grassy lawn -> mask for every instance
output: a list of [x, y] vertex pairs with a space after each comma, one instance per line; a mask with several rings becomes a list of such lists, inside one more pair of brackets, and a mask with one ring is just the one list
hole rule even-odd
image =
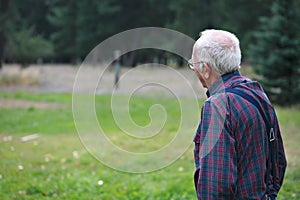
[[[102, 164], [87, 152], [77, 135], [73, 120], [71, 106], [72, 96], [68, 94], [56, 94], [10, 93], [0, 92], [1, 99], [18, 100], [18, 105], [0, 106], [0, 199], [79, 199], [128, 200], [135, 199], [160, 200], [172, 200], [195, 199], [195, 195], [193, 183], [193, 172], [194, 168], [192, 146], [181, 158], [171, 165], [158, 171], [144, 174], [132, 174], [116, 171]], [[278, 199], [300, 199], [300, 107], [286, 108], [276, 107], [288, 158], [288, 168], [284, 184]], [[143, 144], [135, 146], [128, 142], [124, 142], [128, 136], [120, 136], [118, 126], [112, 119], [112, 114], [110, 108], [110, 97], [106, 95], [96, 96], [96, 104], [97, 116], [101, 119], [99, 123], [108, 135], [118, 146], [133, 151], [137, 149], [142, 150]], [[158, 102], [165, 107], [168, 117], [166, 124], [162, 131], [164, 134], [164, 138], [158, 137], [154, 142], [147, 146], [148, 149], [156, 149], [163, 145], [174, 136], [175, 131], [177, 130], [181, 112], [178, 108], [178, 102], [174, 99], [162, 99]], [[131, 114], [134, 121], [141, 126], [148, 124], [150, 120], [148, 110], [153, 103], [158, 103], [156, 98], [137, 97], [130, 101]], [[21, 140], [22, 136], [38, 134], [38, 138], [23, 142]], [[35, 106], [34, 102], [42, 102], [46, 105], [43, 109]], [[47, 107], [47, 103], [58, 104], [57, 108]], [[32, 106], [27, 106], [29, 101]]]

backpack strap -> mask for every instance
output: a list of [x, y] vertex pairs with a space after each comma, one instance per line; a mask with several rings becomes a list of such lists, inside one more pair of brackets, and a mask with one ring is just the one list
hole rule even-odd
[[267, 170], [265, 179], [267, 186], [267, 191], [268, 189], [268, 185], [270, 182], [270, 166], [272, 165], [273, 188], [276, 189], [276, 163], [274, 152], [275, 152], [275, 136], [274, 129], [271, 125], [270, 122], [266, 116], [258, 101], [251, 96], [249, 95], [245, 92], [241, 90], [230, 88], [225, 88], [225, 92], [233, 93], [234, 94], [238, 95], [246, 100], [255, 106], [258, 110], [263, 119], [266, 126], [266, 132], [268, 133], [269, 153], [268, 151]]

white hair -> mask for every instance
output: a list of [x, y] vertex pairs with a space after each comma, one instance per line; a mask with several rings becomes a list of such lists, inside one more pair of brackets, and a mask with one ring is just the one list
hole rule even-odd
[[229, 32], [221, 30], [216, 30], [210, 29], [212, 30], [206, 30], [200, 33], [200, 38], [196, 42], [194, 47], [195, 51], [195, 55], [197, 56], [197, 60], [206, 63], [222, 75], [236, 70], [240, 68], [241, 58], [241, 52], [238, 38], [233, 34]]

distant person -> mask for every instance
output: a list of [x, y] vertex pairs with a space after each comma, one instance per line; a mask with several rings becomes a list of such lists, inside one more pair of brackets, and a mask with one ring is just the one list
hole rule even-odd
[[204, 102], [201, 113], [201, 120], [194, 137], [195, 146], [194, 153], [195, 165], [196, 167], [194, 177], [196, 191], [198, 199], [212, 200], [223, 199], [236, 199], [240, 200], [253, 199], [263, 199], [267, 200], [276, 199], [277, 195], [282, 184], [286, 167], [286, 159], [281, 135], [275, 111], [268, 98], [259, 83], [251, 80], [241, 75], [239, 71], [241, 60], [241, 53], [239, 45], [239, 41], [235, 35], [226, 31], [218, 30], [205, 30], [201, 35], [194, 45], [191, 59], [189, 65], [196, 75], [204, 88], [208, 88], [207, 95], [208, 99]]
[[114, 64], [114, 68], [115, 78], [114, 85], [117, 90], [119, 88], [119, 84], [120, 68], [120, 60], [121, 52], [120, 50], [116, 50], [115, 52], [114, 50], [114, 60], [115, 58]]

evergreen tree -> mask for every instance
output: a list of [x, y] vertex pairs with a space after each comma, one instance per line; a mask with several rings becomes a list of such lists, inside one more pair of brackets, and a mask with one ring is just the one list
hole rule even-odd
[[29, 27], [24, 24], [22, 24], [17, 27], [13, 27], [14, 29], [13, 33], [8, 38], [6, 49], [6, 57], [12, 61], [20, 63], [23, 68], [28, 66], [30, 63], [35, 62], [39, 58], [48, 57], [53, 55], [53, 49], [52, 44], [45, 39], [40, 35], [33, 33], [35, 32], [34, 27]]
[[291, 105], [299, 102], [300, 94], [300, 59], [299, 54], [300, 50], [299, 19], [298, 8], [297, 7], [296, 0], [287, 1], [281, 0], [275, 0], [271, 8], [273, 15], [269, 17], [265, 17], [261, 18], [261, 30], [256, 32], [254, 36], [256, 40], [255, 44], [251, 45], [249, 53], [250, 59], [254, 67], [255, 71], [259, 76], [264, 88], [272, 101], [281, 105]]
[[79, 59], [83, 59], [95, 46], [108, 37], [112, 35], [112, 33], [117, 27], [118, 22], [115, 19], [113, 14], [119, 10], [119, 8], [115, 0], [104, 0], [100, 1], [94, 0], [85, 1], [69, 0], [68, 1], [54, 0], [50, 6], [50, 14], [48, 14], [48, 19], [51, 25], [53, 25], [56, 29], [51, 35], [57, 55], [63, 58], [69, 58], [65, 61], [71, 60], [72, 63], [76, 63]]
[[7, 42], [7, 35], [8, 23], [9, 19], [8, 18], [9, 4], [9, 0], [2, 0], [0, 4], [0, 25], [1, 23], [0, 30], [0, 70], [2, 67], [2, 63], [4, 55], [4, 52], [5, 46]]
[[222, 0], [218, 5], [218, 13], [221, 17], [221, 21], [220, 23], [224, 29], [229, 30], [235, 33], [239, 37], [242, 50], [247, 49], [251, 43], [251, 32], [259, 28], [259, 16], [265, 16], [269, 17], [271, 15], [270, 6], [274, 0], [250, 0], [252, 1], [246, 0]]
[[175, 18], [173, 22], [170, 27], [182, 32], [196, 39], [198, 38], [199, 34], [203, 29], [214, 28], [221, 28], [222, 26], [221, 21], [221, 17], [219, 8], [220, 0], [213, 1], [209, 0], [192, 0], [188, 1], [184, 0], [173, 0], [170, 5], [170, 9], [175, 13]]
[[30, 27], [34, 27], [35, 31], [35, 33], [39, 34], [45, 38], [49, 40], [50, 34], [53, 30], [53, 25], [52, 27], [47, 19], [47, 14], [49, 11], [49, 5], [53, 2], [51, 1], [45, 0], [47, 1], [27, 0], [13, 0], [13, 4], [18, 13], [18, 18], [20, 18]]
[[[1, 45], [4, 50], [5, 54], [5, 59], [8, 59], [9, 61], [21, 63], [22, 68], [26, 66], [40, 58], [46, 58], [52, 56], [53, 54], [52, 44], [48, 41], [45, 38], [42, 33], [37, 33], [36, 28], [36, 24], [33, 19], [37, 17], [30, 17], [21, 9], [24, 9], [24, 5], [29, 4], [34, 2], [33, 0], [29, 0], [23, 1], [19, 0], [15, 0], [10, 2], [5, 6], [7, 10], [4, 16], [4, 20], [3, 25], [0, 29], [1, 30], [5, 40]], [[37, 5], [39, 6], [32, 6], [32, 10], [38, 10], [42, 4]]]
[[116, 28], [118, 23], [116, 20], [112, 21], [112, 19], [116, 19], [114, 14], [120, 9], [115, 0], [105, 0], [99, 1], [95, 0], [91, 1], [79, 1], [78, 4], [78, 13], [77, 11], [78, 16], [77, 25], [79, 28], [77, 34], [76, 41], [78, 45], [79, 49], [79, 54], [83, 57], [87, 56], [88, 53], [97, 45], [108, 37], [113, 35], [113, 32]]
[[63, 59], [60, 61], [65, 61], [69, 62], [76, 63], [80, 56], [79, 53], [79, 48], [76, 40], [79, 28], [77, 18], [78, 20], [78, 5], [79, 1], [75, 0], [66, 0], [62, 1], [58, 0], [53, 0], [50, 5], [49, 12], [47, 16], [48, 20], [51, 25], [55, 27], [55, 29], [50, 36], [52, 41], [54, 45], [54, 49], [56, 54], [56, 58]]

